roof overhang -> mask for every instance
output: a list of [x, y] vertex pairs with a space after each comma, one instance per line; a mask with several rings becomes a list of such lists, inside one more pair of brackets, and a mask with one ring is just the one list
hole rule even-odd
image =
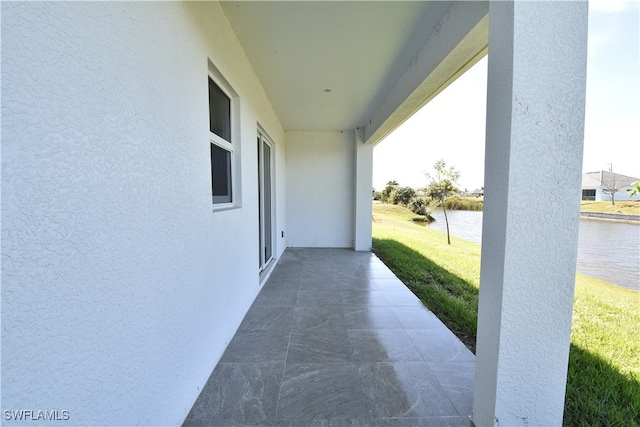
[[332, 131], [362, 129], [366, 142], [377, 143], [487, 53], [488, 38], [488, 2], [476, 1], [461, 2], [441, 1], [222, 1], [221, 5], [286, 131]]

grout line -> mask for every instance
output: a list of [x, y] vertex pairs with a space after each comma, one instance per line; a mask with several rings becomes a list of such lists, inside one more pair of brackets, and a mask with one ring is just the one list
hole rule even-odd
[[294, 324], [294, 320], [296, 309], [298, 306], [298, 299], [300, 290], [299, 283], [302, 277], [302, 271], [297, 279], [298, 283], [298, 289], [296, 292], [296, 300], [293, 306], [293, 315], [291, 325], [289, 329], [289, 336], [286, 349], [283, 363], [278, 393], [276, 404], [274, 417], [274, 421], [278, 420], [278, 413], [282, 390], [282, 388], [285, 378], [285, 373], [287, 365], [287, 361]]

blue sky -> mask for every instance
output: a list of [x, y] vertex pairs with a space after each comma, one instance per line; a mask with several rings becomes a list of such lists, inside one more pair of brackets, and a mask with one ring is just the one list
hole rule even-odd
[[[589, 4], [589, 26], [584, 158], [583, 172], [607, 169], [611, 163], [615, 172], [640, 178], [640, 0], [591, 0]], [[420, 187], [427, 184], [424, 172], [429, 171], [437, 160], [442, 158], [461, 172], [460, 187], [470, 190], [483, 186], [486, 100], [487, 57], [477, 64], [389, 136], [374, 149], [374, 169], [373, 186], [380, 191], [389, 180], [394, 179], [404, 186]]]

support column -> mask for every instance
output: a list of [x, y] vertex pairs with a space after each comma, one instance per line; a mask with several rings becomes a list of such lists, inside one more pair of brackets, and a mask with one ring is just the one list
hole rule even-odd
[[354, 230], [354, 249], [357, 251], [370, 251], [372, 243], [372, 185], [373, 163], [373, 145], [364, 143], [364, 131], [356, 128], [354, 142], [355, 146], [354, 165]]
[[577, 247], [584, 124], [587, 39], [587, 2], [525, 2], [497, 1], [490, 4], [488, 90], [485, 172], [485, 194], [473, 421], [477, 426], [561, 425], [562, 421], [571, 326]]

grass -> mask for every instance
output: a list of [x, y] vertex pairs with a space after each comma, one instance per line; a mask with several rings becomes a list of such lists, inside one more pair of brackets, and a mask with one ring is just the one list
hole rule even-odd
[[414, 213], [398, 205], [374, 205], [374, 251], [389, 268], [474, 352], [477, 318], [477, 307], [479, 276], [480, 246], [451, 236], [453, 245], [448, 245], [443, 233], [411, 222]]
[[[564, 421], [567, 426], [640, 426], [640, 294], [585, 276], [577, 275], [576, 284]], [[374, 205], [374, 251], [415, 294], [475, 353], [475, 345], [480, 267], [480, 245], [452, 237], [452, 245], [447, 245], [445, 233], [409, 222], [413, 213], [399, 206], [387, 205]]]
[[640, 425], [640, 330], [640, 294], [632, 291], [616, 287], [600, 280], [578, 275], [576, 282], [567, 392], [565, 404], [565, 419], [572, 425], [617, 425], [621, 426]]
[[483, 211], [483, 200], [478, 198], [458, 197], [451, 197], [446, 200], [445, 205], [447, 209], [458, 210]]
[[406, 221], [420, 222], [423, 216], [416, 214], [410, 210], [399, 205], [390, 204], [384, 203], [374, 203], [374, 217], [373, 221], [376, 222], [375, 213], [385, 216], [390, 216], [404, 223], [408, 222]]
[[581, 205], [580, 208], [581, 212], [613, 213], [635, 215], [640, 215], [640, 201], [616, 201], [614, 206], [610, 201], [581, 201]]

